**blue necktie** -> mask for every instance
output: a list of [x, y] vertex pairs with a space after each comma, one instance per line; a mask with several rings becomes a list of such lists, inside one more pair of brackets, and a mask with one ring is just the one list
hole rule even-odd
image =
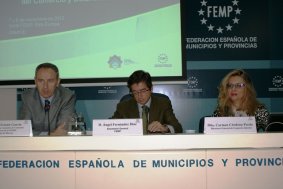
[[48, 112], [50, 108], [50, 101], [46, 99], [45, 101], [45, 105], [44, 108], [45, 112]]

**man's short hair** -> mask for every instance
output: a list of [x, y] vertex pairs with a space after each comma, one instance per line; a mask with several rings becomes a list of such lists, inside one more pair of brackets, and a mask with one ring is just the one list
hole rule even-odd
[[146, 82], [145, 83], [150, 90], [152, 87], [152, 81], [151, 77], [149, 73], [142, 70], [138, 70], [134, 72], [133, 72], [130, 76], [127, 82], [127, 85], [131, 92], [131, 87], [134, 83], [135, 84], [142, 82]]
[[59, 70], [57, 66], [51, 63], [50, 63], [46, 62], [48, 63], [43, 63], [38, 65], [36, 68], [35, 73], [35, 78], [37, 75], [38, 71], [42, 68], [49, 68], [53, 70], [56, 74], [56, 77], [59, 78]]

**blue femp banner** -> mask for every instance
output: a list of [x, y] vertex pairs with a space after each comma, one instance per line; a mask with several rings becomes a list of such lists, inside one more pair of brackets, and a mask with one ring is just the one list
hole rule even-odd
[[[217, 98], [218, 94], [218, 87], [222, 79], [227, 73], [231, 71], [230, 69], [228, 70], [224, 69], [218, 70], [205, 69], [203, 70], [187, 70], [188, 79], [188, 83], [187, 87], [182, 90], [188, 90], [188, 94], [194, 94], [194, 97], [203, 98]], [[283, 93], [283, 69], [244, 69], [249, 75], [253, 83], [257, 93], [257, 97], [262, 98], [277, 98], [282, 97]]]
[[[188, 84], [181, 84], [177, 85], [173, 84], [169, 85], [168, 84], [164, 85], [160, 84], [153, 87], [154, 92], [162, 93], [168, 95], [172, 99], [178, 99], [201, 98], [217, 98], [218, 94], [218, 87], [222, 79], [232, 69], [219, 69], [215, 70], [207, 69], [201, 70], [187, 70], [188, 80]], [[257, 97], [262, 98], [275, 98], [282, 97], [283, 91], [283, 69], [244, 69], [250, 76], [252, 80], [255, 87], [257, 93]], [[128, 88], [125, 86], [101, 86], [99, 87], [75, 87], [70, 89], [75, 91], [78, 99], [83, 100], [106, 100], [115, 99], [119, 100], [123, 95], [128, 94]]]
[[[187, 70], [188, 79], [187, 80], [187, 84], [173, 84], [169, 85], [169, 84], [164, 85], [160, 84], [153, 87], [154, 92], [162, 93], [168, 95], [171, 99], [206, 98], [217, 98], [218, 94], [218, 87], [222, 79], [232, 69], [218, 69], [214, 70], [210, 69], [204, 69], [200, 70]], [[253, 82], [259, 98], [282, 98], [283, 94], [283, 69], [244, 69], [250, 76]], [[71, 90], [75, 91], [78, 100], [120, 100], [122, 96], [129, 93], [129, 91], [126, 85], [122, 86], [101, 86], [79, 87], [70, 87]], [[18, 101], [21, 101], [21, 93], [26, 89], [18, 89]]]
[[265, 60], [270, 59], [269, 23], [268, 18], [269, 11], [270, 9], [268, 0], [202, 0], [182, 0], [182, 28], [186, 52], [187, 61], [218, 60]]
[[270, 24], [269, 26], [271, 31], [270, 32], [271, 36], [270, 34], [271, 46], [270, 59], [274, 60], [278, 60], [283, 59], [283, 39], [282, 35], [283, 31], [283, 6], [283, 1], [281, 0], [270, 0], [269, 3], [270, 8], [268, 9], [270, 10], [269, 15], [269, 20]]
[[106, 100], [121, 99], [122, 96], [128, 94], [129, 92], [127, 86], [91, 86], [89, 87], [75, 87], [69, 88], [74, 91], [75, 91], [77, 99], [80, 100]]

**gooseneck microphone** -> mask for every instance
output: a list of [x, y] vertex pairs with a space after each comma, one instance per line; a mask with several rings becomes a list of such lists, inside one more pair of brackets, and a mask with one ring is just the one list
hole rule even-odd
[[51, 131], [50, 126], [49, 114], [50, 106], [50, 101], [49, 100], [45, 100], [45, 104], [44, 108], [45, 112], [45, 116], [47, 113], [47, 117], [48, 131], [48, 135], [50, 135], [50, 129]]

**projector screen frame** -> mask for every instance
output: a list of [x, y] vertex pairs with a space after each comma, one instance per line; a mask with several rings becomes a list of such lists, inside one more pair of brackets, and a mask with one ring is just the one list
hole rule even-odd
[[[177, 84], [181, 83], [182, 84], [187, 83], [187, 73], [185, 53], [185, 47], [184, 43], [182, 26], [181, 17], [181, 9], [182, 11], [181, 4], [182, 0], [179, 0], [180, 12], [180, 42], [181, 47], [179, 47], [181, 50], [180, 54], [181, 58], [181, 75], [179, 76], [167, 76], [157, 77], [155, 76], [147, 70], [146, 66], [142, 69], [149, 72], [152, 76], [153, 83], [164, 84]], [[76, 87], [83, 86], [91, 86], [112, 85], [121, 85], [125, 84], [128, 78], [128, 77], [103, 78], [67, 78], [61, 77], [61, 84], [65, 86], [72, 86]], [[34, 86], [34, 81], [33, 79], [13, 80], [7, 79], [9, 80], [0, 80], [0, 88], [21, 88], [30, 87]], [[51, 60], [49, 61], [45, 61], [48, 62], [55, 63]], [[58, 66], [59, 68], [59, 72], [61, 72], [60, 66]], [[32, 78], [35, 76], [33, 75], [30, 77]], [[44, 62], [40, 62], [38, 64], [42, 63]], [[35, 71], [35, 66], [34, 69]]]

